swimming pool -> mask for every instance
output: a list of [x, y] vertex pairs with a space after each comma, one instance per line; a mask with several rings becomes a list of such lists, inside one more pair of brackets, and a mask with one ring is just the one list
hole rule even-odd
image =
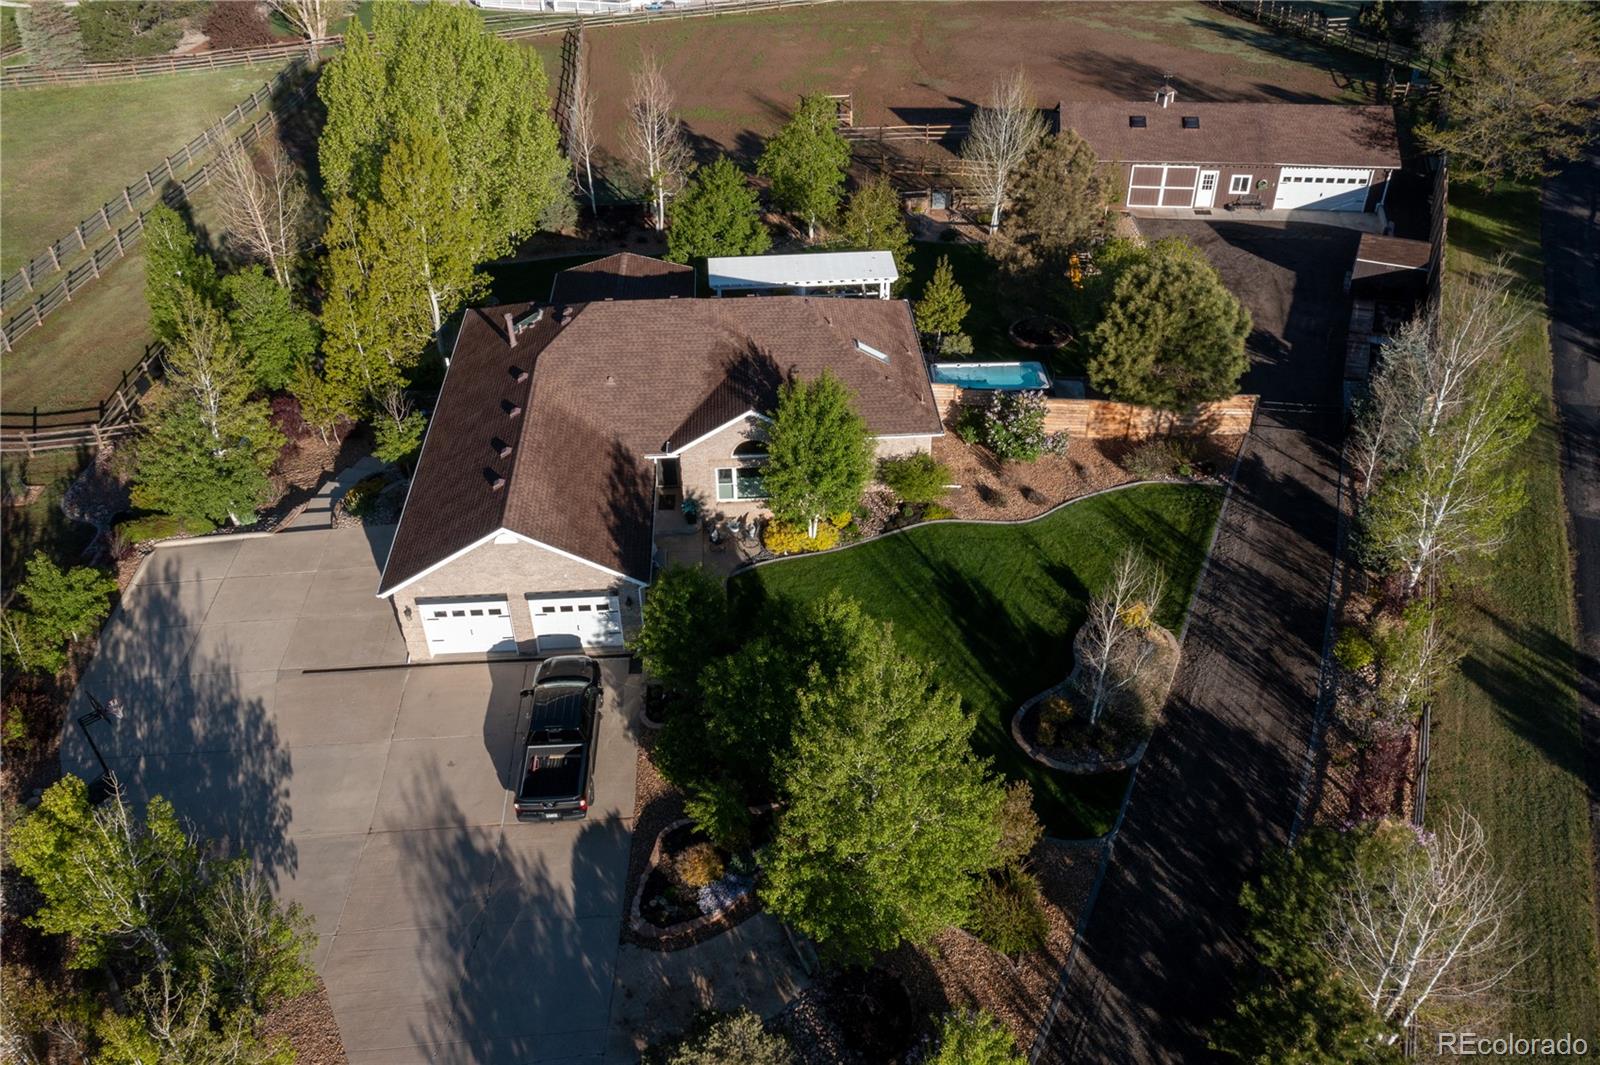
[[1051, 379], [1043, 364], [1035, 362], [941, 362], [930, 364], [930, 378], [934, 383], [958, 385], [963, 388], [983, 390], [1049, 390]]

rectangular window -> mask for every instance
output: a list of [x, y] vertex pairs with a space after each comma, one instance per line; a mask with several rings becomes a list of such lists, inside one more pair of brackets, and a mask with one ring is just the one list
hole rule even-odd
[[763, 480], [764, 466], [757, 465], [737, 468], [720, 468], [716, 470], [717, 484], [717, 500], [725, 502], [766, 499]]
[[1230, 183], [1229, 190], [1230, 194], [1243, 194], [1248, 193], [1251, 189], [1251, 175], [1247, 174], [1235, 174], [1230, 177]]

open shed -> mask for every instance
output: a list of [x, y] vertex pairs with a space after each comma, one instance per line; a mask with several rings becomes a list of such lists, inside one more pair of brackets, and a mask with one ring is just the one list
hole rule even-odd
[[707, 258], [707, 285], [716, 295], [767, 292], [874, 296], [879, 299], [889, 300], [891, 287], [899, 277], [892, 254], [886, 251], [853, 251], [809, 254], [715, 257]]

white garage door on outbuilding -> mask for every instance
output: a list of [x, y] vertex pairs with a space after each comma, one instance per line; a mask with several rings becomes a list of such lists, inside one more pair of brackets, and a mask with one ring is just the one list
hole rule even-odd
[[432, 655], [466, 653], [504, 652], [517, 650], [507, 598], [502, 596], [444, 600], [419, 600], [417, 605], [422, 617], [423, 627]]
[[1304, 208], [1329, 211], [1364, 211], [1371, 171], [1367, 169], [1316, 167], [1282, 167], [1273, 207], [1278, 210]]
[[624, 639], [618, 598], [610, 596], [589, 596], [535, 597], [528, 599], [534, 634], [541, 652], [582, 647], [604, 647], [621, 645]]

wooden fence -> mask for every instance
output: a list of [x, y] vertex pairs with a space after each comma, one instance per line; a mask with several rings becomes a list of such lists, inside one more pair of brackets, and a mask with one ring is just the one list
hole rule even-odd
[[[43, 324], [44, 317], [66, 305], [78, 290], [95, 280], [141, 238], [148, 207], [160, 200], [174, 206], [210, 182], [220, 169], [215, 153], [228, 141], [220, 134], [264, 106], [279, 79], [274, 79], [219, 122], [130, 186], [125, 186], [121, 198], [106, 204], [46, 250], [43, 269], [40, 257], [4, 281], [5, 298], [9, 300], [19, 291], [33, 296], [31, 303], [5, 320], [0, 330], [0, 349], [8, 353], [17, 339]], [[234, 138], [239, 145], [249, 147], [276, 126], [277, 113], [269, 109]], [[301, 83], [284, 101], [293, 107], [309, 92], [310, 81]], [[61, 278], [41, 291], [33, 279], [58, 273]], [[185, 175], [194, 160], [210, 153], [213, 157]], [[87, 239], [108, 231], [109, 235], [92, 249]]]
[[682, 20], [731, 14], [743, 14], [813, 6], [836, 2], [836, 0], [705, 0], [694, 5], [669, 8], [659, 11], [638, 11], [596, 15], [580, 15], [564, 19], [555, 19], [531, 25], [491, 27], [492, 32], [503, 39], [520, 40], [566, 32], [580, 24], [586, 28]]
[[1364, 33], [1347, 17], [1326, 17], [1316, 9], [1303, 4], [1276, 0], [1205, 0], [1213, 7], [1286, 34], [1355, 52], [1375, 60], [1422, 70], [1432, 79], [1437, 72], [1434, 60], [1415, 49]]
[[[1143, 406], [1103, 400], [1046, 397], [1045, 430], [1051, 433], [1065, 431], [1071, 439], [1139, 439], [1167, 435], [1238, 435], [1247, 432], [1252, 424], [1258, 398], [1253, 395], [1236, 395], [1225, 400], [1200, 405], [1193, 411], [1180, 414]], [[948, 422], [952, 421], [960, 406], [985, 402], [990, 393], [982, 390], [967, 390], [954, 385], [936, 383], [932, 386], [935, 400]]]
[[165, 349], [160, 343], [148, 346], [138, 365], [123, 373], [120, 383], [97, 406], [61, 411], [0, 412], [0, 454], [25, 454], [31, 456], [44, 452], [99, 447], [137, 431], [140, 400], [161, 376]]
[[187, 55], [153, 56], [55, 69], [24, 65], [7, 68], [0, 76], [0, 87], [11, 89], [47, 86], [77, 85], [134, 80], [177, 73], [240, 68], [306, 57], [312, 52], [340, 46], [343, 36], [332, 36], [313, 43], [303, 40], [252, 48], [224, 49]]

